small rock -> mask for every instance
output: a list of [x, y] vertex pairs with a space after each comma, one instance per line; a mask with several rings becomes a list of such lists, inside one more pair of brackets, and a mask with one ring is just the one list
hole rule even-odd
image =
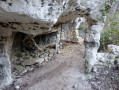
[[119, 57], [117, 60], [117, 64], [119, 65]]
[[62, 51], [58, 51], [57, 54], [60, 54], [61, 52]]
[[96, 72], [97, 74], [98, 70], [98, 66], [97, 65], [93, 67], [93, 72]]
[[77, 88], [77, 85], [73, 85], [72, 88]]
[[109, 52], [114, 54], [118, 56], [119, 54], [119, 46], [115, 45], [108, 45], [108, 50]]
[[44, 58], [40, 58], [36, 60], [34, 61], [41, 64], [44, 62]]
[[48, 57], [46, 57], [43, 59], [47, 62], [48, 61]]
[[49, 54], [49, 57], [52, 57], [53, 55], [54, 54]]
[[13, 59], [14, 60], [18, 60], [18, 57], [14, 56]]
[[24, 68], [20, 65], [16, 65], [14, 68], [18, 71], [22, 71]]
[[21, 61], [25, 60], [23, 58], [19, 58], [20, 62]]
[[33, 69], [34, 68], [26, 67], [27, 72], [28, 71], [32, 71]]
[[30, 68], [29, 71], [32, 71], [33, 69], [34, 68]]
[[38, 63], [34, 60], [27, 60], [23, 62], [22, 63], [23, 66], [29, 65], [32, 65], [36, 63]]
[[14, 87], [18, 90], [19, 88], [20, 90], [20, 86], [18, 85]]
[[37, 53], [37, 57], [40, 56], [40, 53]]
[[54, 54], [52, 53], [56, 52], [55, 49], [50, 49], [50, 54]]
[[28, 70], [27, 71], [26, 69], [22, 71], [21, 75], [25, 74]]
[[16, 66], [17, 63], [18, 66], [21, 62], [19, 59], [18, 60], [14, 60], [13, 62]]
[[110, 62], [112, 64], [114, 64], [115, 59], [115, 55], [110, 53], [97, 53], [97, 61], [100, 61], [96, 63], [103, 62], [103, 63]]
[[48, 53], [45, 53], [44, 56], [47, 57], [48, 55]]
[[21, 56], [24, 57], [26, 56], [24, 52], [22, 52]]
[[28, 55], [24, 58], [29, 59], [31, 57]]
[[39, 56], [42, 58], [43, 58], [46, 56], [44, 55]]

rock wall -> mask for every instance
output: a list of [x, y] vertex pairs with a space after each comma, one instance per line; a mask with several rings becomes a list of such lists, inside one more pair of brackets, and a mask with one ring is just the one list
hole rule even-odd
[[94, 22], [94, 21], [92, 22], [96, 24], [94, 26], [94, 24], [87, 29], [89, 30], [86, 30], [85, 45], [86, 49], [85, 52], [86, 66], [86, 71], [87, 69], [86, 73], [87, 72], [91, 71], [92, 68], [97, 61], [97, 51], [100, 45], [100, 35], [102, 30], [104, 26], [104, 24], [99, 22]]
[[10, 84], [12, 80], [11, 77], [11, 64], [10, 59], [8, 53], [8, 49], [6, 48], [8, 44], [7, 43], [7, 39], [8, 37], [1, 36], [0, 39], [0, 86], [3, 87], [6, 85]]
[[108, 44], [107, 51], [108, 52], [104, 53], [99, 52], [101, 53], [97, 53], [97, 61], [94, 66], [93, 69], [94, 72], [98, 72], [98, 68], [100, 67], [100, 68], [104, 66], [106, 66], [108, 70], [109, 69], [112, 67], [117, 67], [115, 68], [119, 69], [119, 46], [111, 44], [109, 46]]
[[[1, 77], [5, 76], [4, 77], [4, 79], [2, 78], [0, 78], [0, 87], [7, 85], [8, 85], [9, 82], [8, 79], [11, 79], [11, 70], [10, 72], [11, 67], [9, 57], [8, 53], [7, 55], [7, 49], [8, 49], [10, 49], [11, 43], [8, 43], [9, 40], [12, 35], [12, 33], [17, 32], [21, 32], [30, 35], [35, 35], [33, 36], [40, 35], [46, 33], [50, 33], [56, 31], [57, 31], [56, 48], [57, 52], [58, 51], [61, 43], [61, 38], [62, 36], [62, 40], [71, 40], [76, 38], [77, 36], [77, 29], [78, 23], [77, 25], [78, 19], [75, 18], [83, 17], [86, 18], [87, 21], [89, 26], [87, 32], [86, 30], [85, 42], [86, 48], [86, 52], [85, 56], [86, 60], [87, 71], [91, 71], [91, 69], [96, 61], [96, 58], [97, 50], [100, 44], [99, 43], [101, 30], [103, 29], [103, 23], [98, 20], [98, 19], [101, 15], [101, 13], [100, 11], [104, 9], [104, 4], [106, 0], [58, 0], [10, 0], [1, 0], [0, 3], [0, 36], [8, 37], [6, 38], [9, 39], [5, 42], [9, 44], [10, 45], [4, 46], [6, 45], [2, 45], [6, 48], [6, 50], [4, 50], [6, 53], [1, 52], [1, 55], [4, 55], [0, 57], [0, 67], [2, 67], [0, 70], [5, 74], [0, 76]], [[65, 33], [67, 30], [71, 30], [71, 32], [69, 34]], [[4, 49], [1, 44], [1, 50]], [[68, 29], [65, 29], [65, 27], [68, 27]], [[3, 56], [5, 56], [4, 59], [3, 61]], [[69, 26], [73, 24], [73, 28], [72, 26]], [[75, 36], [74, 38], [72, 35], [72, 34]], [[54, 27], [58, 26], [57, 27], [57, 28]], [[63, 30], [63, 32], [60, 31]], [[2, 41], [1, 41], [2, 43], [4, 42]], [[4, 63], [1, 62], [4, 61]], [[69, 23], [72, 22], [74, 23]], [[62, 30], [61, 28], [62, 26]]]

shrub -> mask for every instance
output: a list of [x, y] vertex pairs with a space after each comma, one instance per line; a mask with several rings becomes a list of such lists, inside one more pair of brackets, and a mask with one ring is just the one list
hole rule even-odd
[[101, 39], [101, 44], [100, 49], [105, 50], [108, 44], [112, 44], [119, 45], [119, 13], [117, 12], [113, 15], [109, 15], [106, 22], [105, 23], [104, 31], [102, 32]]

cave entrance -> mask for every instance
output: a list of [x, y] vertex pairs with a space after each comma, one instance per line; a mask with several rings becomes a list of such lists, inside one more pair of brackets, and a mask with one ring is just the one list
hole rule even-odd
[[[54, 43], [56, 42], [56, 38], [57, 32], [53, 32], [53, 33], [44, 34], [40, 35], [38, 35], [34, 37], [33, 38], [35, 42], [39, 47], [44, 48], [51, 47], [55, 48], [55, 44]], [[14, 35], [14, 40], [13, 45], [14, 49], [13, 47], [14, 50], [12, 51], [24, 51], [25, 47], [24, 49], [24, 42], [23, 42], [25, 38], [25, 37], [28, 35], [20, 32], [16, 32]]]
[[37, 45], [45, 48], [49, 47], [54, 48], [55, 48], [55, 44], [56, 40], [57, 32], [52, 32], [54, 33], [43, 34], [35, 37], [34, 39]]
[[[46, 34], [38, 35], [34, 37], [33, 35], [33, 38], [31, 34], [29, 37], [29, 35], [19, 32], [15, 32], [14, 35], [14, 39], [12, 49], [11, 61], [12, 63], [12, 71], [13, 75], [17, 76], [22, 75], [27, 72], [32, 71], [33, 69], [38, 67], [42, 65], [43, 62], [46, 62], [51, 59], [55, 55], [56, 51], [55, 49], [56, 41], [57, 32], [50, 33]], [[39, 50], [39, 48], [43, 50], [42, 51], [34, 50], [36, 51], [26, 50], [28, 49], [30, 48], [25, 49], [25, 45], [28, 45], [28, 48], [30, 46], [27, 44], [31, 44], [32, 50], [35, 45]], [[23, 43], [27, 42], [29, 43], [25, 44]], [[34, 42], [33, 43], [33, 44], [30, 43]], [[26, 38], [26, 42], [25, 40]]]

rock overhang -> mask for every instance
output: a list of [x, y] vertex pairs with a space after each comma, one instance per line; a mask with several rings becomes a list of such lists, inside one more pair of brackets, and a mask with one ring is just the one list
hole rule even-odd
[[[95, 63], [96, 59], [97, 50], [99, 46], [100, 34], [101, 29], [102, 31], [103, 25], [104, 24], [99, 23], [99, 20], [98, 20], [101, 15], [101, 10], [105, 9], [104, 8], [104, 5], [106, 0], [16, 0], [1, 0], [0, 3], [0, 36], [4, 36], [5, 37], [7, 38], [6, 45], [5, 44], [3, 49], [4, 49], [6, 53], [5, 55], [8, 56], [4, 58], [10, 63], [9, 57], [9, 56], [6, 55], [7, 54], [7, 50], [11, 48], [8, 44], [12, 44], [10, 43], [8, 43], [11, 36], [12, 36], [12, 32], [20, 32], [36, 36], [41, 34], [46, 33], [57, 31], [59, 29], [60, 29], [59, 33], [58, 31], [57, 34], [57, 38], [56, 47], [59, 49], [61, 37], [61, 33], [60, 33], [61, 29], [63, 29], [62, 26], [63, 25], [69, 28], [64, 29], [65, 31], [68, 29], [69, 29], [70, 22], [74, 24], [73, 28], [71, 28], [72, 32], [74, 29], [74, 31], [78, 29], [77, 22], [79, 22], [75, 19], [78, 17], [85, 17], [86, 18], [88, 23], [91, 27], [88, 27], [88, 32], [85, 32], [86, 34], [85, 42], [88, 47], [86, 47], [86, 51], [85, 58], [87, 62], [87, 68], [88, 66], [90, 71], [91, 70], [94, 63]], [[3, 71], [9, 76], [5, 78], [11, 78], [11, 72], [7, 73], [7, 71]], [[6, 66], [2, 68], [7, 68], [10, 72], [11, 68], [11, 65], [9, 65], [9, 67], [5, 64]], [[9, 85], [5, 83], [3, 80], [3, 85]], [[79, 36], [75, 33], [75, 36]], [[0, 60], [2, 60], [2, 57], [0, 57]], [[2, 39], [0, 42], [3, 42]], [[4, 54], [5, 53], [0, 53], [0, 54]], [[98, 35], [98, 37], [95, 36]], [[8, 37], [5, 36], [10, 36]], [[1, 87], [1, 83], [0, 85]]]
[[3, 0], [1, 1], [0, 2], [0, 28], [1, 33], [4, 33], [9, 32], [8, 34], [13, 31], [18, 32], [22, 32], [27, 34], [31, 34], [35, 35], [50, 31], [55, 24], [58, 23], [66, 23], [76, 19], [78, 17], [83, 17], [87, 18], [91, 17], [92, 19], [97, 20], [101, 15], [100, 10], [103, 9], [104, 0], [83, 0], [47, 0], [49, 1], [41, 0], [17, 0], [19, 1], [13, 0]]

